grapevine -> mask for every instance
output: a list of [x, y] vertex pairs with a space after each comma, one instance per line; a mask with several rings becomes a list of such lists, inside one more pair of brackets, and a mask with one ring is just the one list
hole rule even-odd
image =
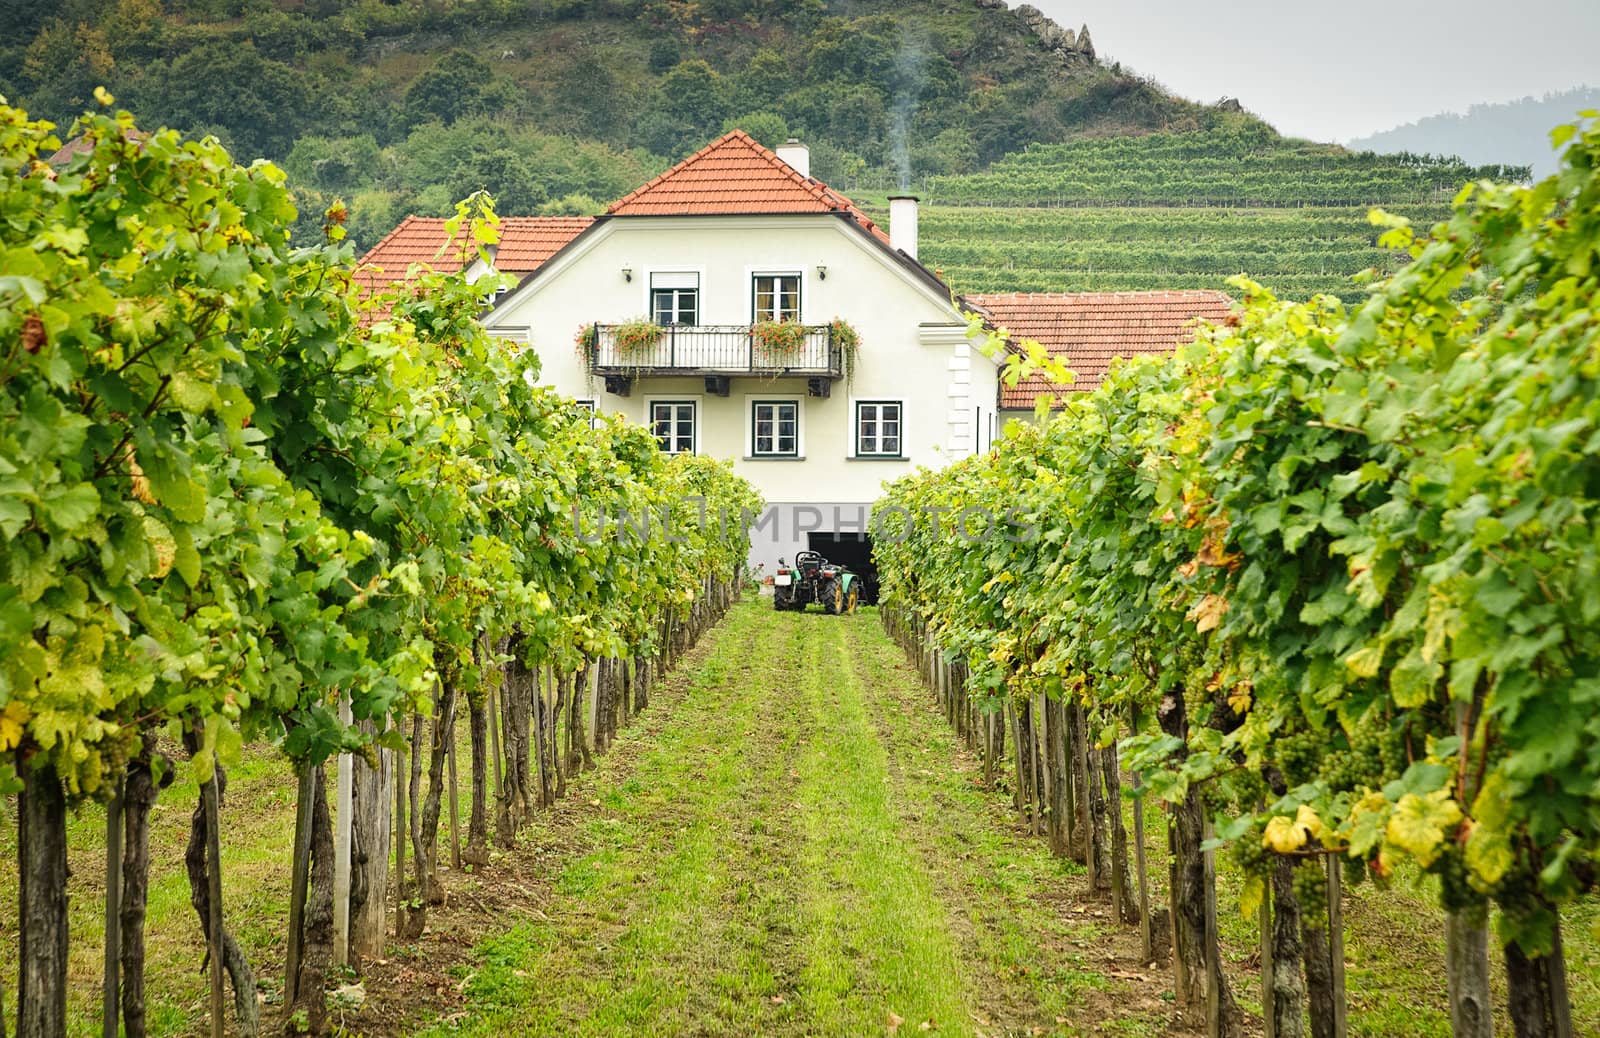
[[[1175, 811], [1199, 801], [1222, 844], [1259, 841], [1264, 852], [1301, 859], [1295, 887], [1313, 915], [1327, 906], [1322, 855], [1345, 857], [1349, 874], [1387, 882], [1402, 863], [1445, 879], [1447, 908], [1486, 898], [1501, 908], [1503, 940], [1529, 958], [1551, 951], [1559, 909], [1593, 886], [1600, 847], [1600, 752], [1587, 691], [1600, 670], [1599, 550], [1587, 533], [1600, 519], [1592, 461], [1600, 378], [1592, 361], [1600, 330], [1588, 306], [1600, 290], [1600, 129], [1561, 127], [1556, 143], [1570, 144], [1561, 173], [1533, 186], [1481, 180], [1457, 191], [1446, 218], [1426, 233], [1393, 214], [1373, 214], [1380, 245], [1409, 261], [1351, 305], [1329, 295], [1289, 304], [1250, 279], [1233, 279], [1244, 301], [1235, 319], [1167, 358], [1133, 358], [1035, 424], [1014, 423], [993, 452], [893, 483], [887, 502], [911, 516], [976, 508], [1013, 516], [1035, 536], [964, 543], [923, 522], [879, 551], [885, 601], [966, 663], [971, 694], [1058, 695], [1096, 713], [1145, 719], [1122, 738], [1124, 758]], [[994, 175], [1015, 177], [1023, 166], [1133, 146], [1089, 141], [1041, 150]], [[1012, 381], [1044, 367], [1026, 342], [995, 343]], [[1423, 163], [1416, 171], [1419, 202], [1460, 176], [1517, 172], [1455, 170], [1435, 185]], [[1350, 161], [1350, 204], [1365, 198], [1360, 157]], [[1281, 776], [1270, 796], [1229, 776]], [[1236, 850], [1241, 866], [1259, 869], [1260, 851]], [[1325, 161], [1307, 152], [1278, 169]]]

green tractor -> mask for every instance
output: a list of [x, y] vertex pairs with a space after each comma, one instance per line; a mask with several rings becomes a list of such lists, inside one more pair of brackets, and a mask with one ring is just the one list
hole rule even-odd
[[792, 568], [780, 557], [774, 580], [774, 609], [781, 611], [803, 611], [809, 602], [818, 602], [827, 615], [855, 613], [859, 599], [860, 581], [858, 575], [842, 566], [828, 562], [820, 553], [808, 550], [797, 553]]

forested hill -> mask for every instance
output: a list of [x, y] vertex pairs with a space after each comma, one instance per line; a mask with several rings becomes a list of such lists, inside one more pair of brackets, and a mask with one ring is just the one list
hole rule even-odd
[[1377, 249], [1366, 209], [1380, 204], [1429, 224], [1466, 179], [1526, 176], [1526, 169], [1480, 168], [1413, 155], [1379, 156], [1287, 139], [1233, 103], [1206, 106], [1183, 100], [1096, 54], [1091, 26], [1073, 30], [997, 0], [215, 0], [0, 0], [0, 94], [62, 124], [93, 103], [93, 88], [103, 84], [148, 127], [163, 124], [220, 137], [243, 161], [263, 155], [286, 166], [307, 237], [317, 234], [326, 204], [345, 199], [354, 243], [368, 247], [409, 213], [438, 215], [479, 187], [494, 193], [503, 214], [591, 214], [735, 124], [772, 146], [792, 132], [811, 145], [813, 173], [878, 209], [889, 191], [908, 182], [924, 199], [922, 255], [963, 291], [1225, 288], [1228, 276], [1245, 271], [1295, 298], [1322, 291], [1358, 299], [1357, 271], [1390, 268], [1400, 257]]
[[1030, 8], [1007, 9], [997, 0], [401, 0], [59, 0], [0, 0], [0, 93], [37, 115], [64, 122], [91, 103], [94, 86], [104, 85], [144, 123], [218, 134], [243, 160], [262, 155], [286, 164], [295, 184], [318, 195], [344, 194], [352, 203], [358, 240], [385, 228], [406, 211], [437, 211], [470, 188], [488, 187], [506, 212], [573, 211], [615, 197], [735, 122], [767, 142], [791, 132], [812, 144], [814, 173], [839, 185], [882, 170], [891, 178], [969, 173], [1029, 144], [1093, 136], [1259, 124], [1250, 115], [1192, 103], [1095, 56], [1091, 33], [1055, 26]]

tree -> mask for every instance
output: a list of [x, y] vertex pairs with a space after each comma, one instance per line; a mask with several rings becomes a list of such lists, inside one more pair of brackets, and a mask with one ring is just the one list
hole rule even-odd
[[370, 181], [382, 160], [378, 145], [371, 135], [343, 138], [333, 138], [307, 134], [296, 142], [282, 165], [296, 187], [312, 187], [331, 192], [346, 192]]
[[726, 120], [722, 128], [724, 133], [737, 129], [742, 130], [767, 148], [775, 148], [786, 140], [790, 135], [788, 126], [783, 117], [769, 111], [759, 111]]
[[538, 216], [591, 216], [603, 213], [607, 205], [585, 194], [574, 193], [549, 201], [538, 209]]
[[486, 63], [468, 52], [457, 49], [446, 53], [412, 82], [405, 93], [404, 108], [407, 124], [412, 125], [435, 119], [447, 125], [467, 115], [481, 113], [484, 93], [493, 79], [492, 71]]
[[280, 158], [288, 154], [298, 136], [306, 131], [305, 113], [313, 109], [321, 83], [301, 71], [260, 55], [252, 44], [218, 41], [203, 45], [174, 59], [164, 71], [159, 66], [146, 75], [153, 109], [167, 122], [190, 128], [211, 124], [227, 127], [237, 146], [237, 157], [247, 162], [257, 157]]
[[487, 150], [475, 151], [460, 157], [456, 172], [451, 182], [451, 197], [458, 199], [482, 190], [495, 198], [498, 206], [513, 215], [528, 215], [537, 211], [548, 199], [548, 192], [540, 182], [536, 171], [523, 161], [516, 151], [506, 146]]
[[721, 124], [726, 106], [724, 83], [721, 76], [705, 60], [694, 59], [677, 64], [661, 81], [658, 105], [659, 110], [674, 120], [704, 133]]
[[936, 134], [932, 139], [913, 148], [912, 153], [912, 166], [918, 174], [958, 174], [971, 172], [978, 167], [978, 152], [971, 135], [966, 129], [951, 127]]

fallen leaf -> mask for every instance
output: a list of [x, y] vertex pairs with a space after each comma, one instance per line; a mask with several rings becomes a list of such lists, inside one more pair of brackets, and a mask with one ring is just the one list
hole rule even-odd
[[783, 1005], [785, 1001], [784, 997], [780, 995], [774, 995], [769, 998], [773, 1005]]
[[899, 1028], [904, 1022], [904, 1019], [891, 1010], [887, 1014], [886, 1026], [888, 1035], [892, 1036], [896, 1035]]

